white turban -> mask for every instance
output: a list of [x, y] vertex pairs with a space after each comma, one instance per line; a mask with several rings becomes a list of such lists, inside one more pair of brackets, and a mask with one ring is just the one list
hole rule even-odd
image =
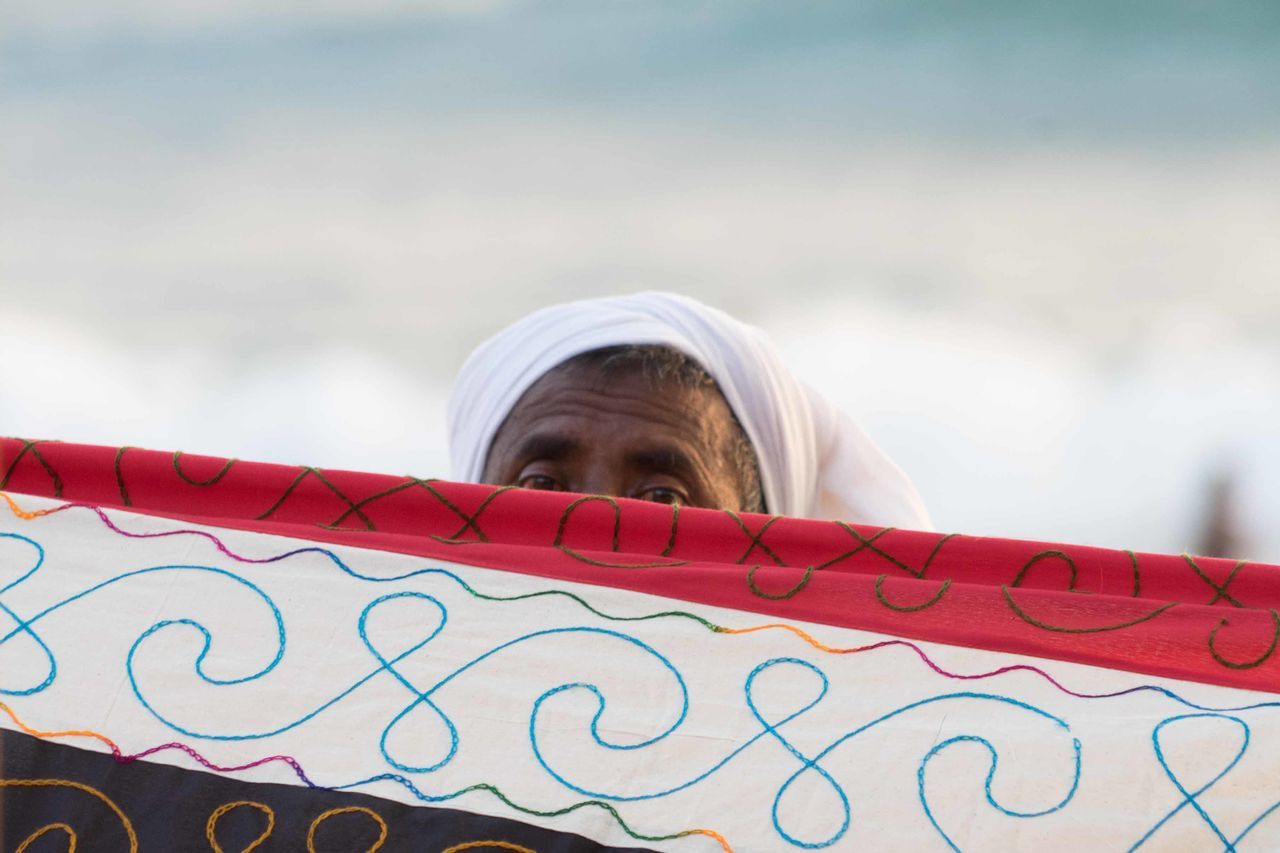
[[548, 371], [578, 354], [616, 345], [667, 345], [694, 359], [715, 379], [756, 452], [767, 509], [770, 513], [927, 530], [932, 526], [914, 485], [853, 420], [792, 375], [762, 331], [690, 298], [667, 293], [648, 292], [625, 296], [585, 300], [544, 308], [507, 327], [475, 350], [460, 370], [447, 410], [453, 477], [468, 482], [480, 482], [493, 437], [524, 392]]

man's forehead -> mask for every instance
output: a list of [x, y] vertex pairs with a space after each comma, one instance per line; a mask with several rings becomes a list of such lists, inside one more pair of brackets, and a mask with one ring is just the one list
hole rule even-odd
[[694, 428], [720, 416], [732, 416], [720, 393], [713, 387], [690, 387], [673, 381], [661, 382], [639, 374], [604, 375], [589, 368], [576, 367], [570, 370], [549, 372], [534, 383], [513, 408], [508, 418], [572, 416], [591, 411], [679, 425], [683, 428]]
[[548, 459], [559, 459], [568, 457], [581, 451], [582, 441], [576, 436], [560, 431], [554, 432], [535, 432], [531, 434], [525, 434], [520, 437], [516, 453], [521, 457]]
[[[732, 413], [715, 388], [691, 388], [673, 383], [655, 385], [643, 377], [617, 376], [602, 384], [597, 377], [574, 370], [542, 377], [516, 404], [499, 433], [497, 443], [539, 453], [542, 457], [563, 456], [575, 449], [571, 444], [596, 444], [602, 439], [626, 443], [655, 459], [665, 450], [685, 454], [719, 454], [732, 426]], [[611, 435], [599, 434], [606, 424]]]

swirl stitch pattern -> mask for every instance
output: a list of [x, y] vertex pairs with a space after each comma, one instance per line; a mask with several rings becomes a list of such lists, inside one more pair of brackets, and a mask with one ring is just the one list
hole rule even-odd
[[[400, 591], [374, 597], [361, 609], [356, 633], [375, 665], [329, 699], [290, 720], [262, 731], [212, 731], [183, 723], [166, 715], [140, 685], [135, 660], [142, 646], [162, 632], [194, 630], [202, 639], [192, 667], [199, 678], [212, 685], [242, 684], [268, 676], [286, 656], [285, 618], [273, 599], [253, 581], [235, 572], [201, 564], [166, 564], [120, 573], [24, 617], [2, 600], [4, 595], [35, 576], [45, 563], [45, 548], [36, 540], [16, 533], [0, 535], [30, 547], [31, 559], [0, 592], [0, 607], [14, 624], [0, 639], [0, 646], [23, 640], [33, 643], [45, 663], [43, 678], [20, 686], [0, 685], [0, 692], [17, 697], [45, 691], [58, 677], [57, 655], [37, 630], [43, 620], [107, 587], [157, 573], [214, 579], [245, 591], [262, 606], [275, 630], [263, 663], [242, 676], [216, 677], [205, 669], [215, 638], [203, 624], [190, 618], [164, 619], [148, 627], [129, 647], [125, 668], [133, 695], [162, 724], [186, 737], [217, 741], [260, 740], [301, 727], [375, 678], [389, 679], [403, 688], [408, 698], [383, 726], [379, 741], [380, 756], [393, 771], [329, 788], [352, 789], [383, 780], [396, 782], [424, 802], [445, 802], [473, 790], [486, 790], [510, 806], [530, 814], [555, 815], [590, 806], [607, 810], [633, 838], [659, 840], [697, 833], [723, 840], [711, 830], [697, 829], [666, 835], [644, 835], [629, 828], [613, 804], [663, 798], [706, 781], [759, 741], [774, 740], [799, 764], [776, 790], [770, 814], [778, 836], [797, 848], [825, 848], [839, 841], [854, 824], [851, 800], [824, 762], [836, 748], [887, 721], [927, 705], [965, 700], [1010, 709], [1048, 721], [1053, 729], [1070, 734], [1068, 722], [1046, 710], [998, 693], [958, 692], [946, 693], [907, 703], [846, 732], [810, 756], [795, 746], [783, 730], [817, 706], [828, 693], [829, 678], [817, 665], [797, 657], [772, 657], [753, 668], [743, 686], [745, 703], [760, 729], [708, 768], [671, 787], [643, 792], [597, 790], [572, 780], [546, 751], [537, 725], [545, 703], [572, 691], [588, 693], [597, 704], [587, 728], [596, 745], [607, 750], [637, 750], [655, 745], [679, 729], [690, 711], [689, 690], [677, 666], [655, 647], [626, 632], [583, 624], [528, 632], [478, 655], [426, 686], [415, 684], [400, 665], [441, 636], [449, 620], [448, 608], [438, 597], [417, 591]], [[599, 685], [575, 680], [551, 687], [533, 702], [528, 729], [531, 749], [539, 765], [564, 788], [592, 799], [557, 810], [533, 810], [514, 803], [495, 786], [483, 782], [460, 790], [431, 793], [404, 774], [426, 775], [447, 766], [459, 752], [460, 738], [457, 726], [434, 696], [445, 686], [482, 663], [522, 644], [543, 642], [558, 635], [588, 637], [640, 653], [670, 685], [672, 719], [655, 734], [635, 742], [614, 742], [600, 734], [608, 700]], [[990, 678], [1015, 670], [1033, 671], [1067, 695], [1093, 699], [1113, 698], [1147, 690], [1202, 713], [1167, 718], [1152, 734], [1158, 761], [1184, 799], [1133, 846], [1140, 846], [1180, 810], [1191, 807], [1230, 849], [1280, 805], [1271, 806], [1231, 840], [1200, 805], [1197, 798], [1233, 768], [1248, 746], [1249, 728], [1241, 719], [1222, 713], [1277, 706], [1271, 702], [1226, 709], [1208, 709], [1160, 686], [1144, 685], [1101, 695], [1073, 692], [1036, 667], [1017, 665], [971, 675], [951, 673], [934, 664], [920, 648], [899, 639], [848, 649], [827, 647], [797, 628], [782, 623], [730, 629], [683, 610], [622, 617], [605, 614], [574, 593], [554, 589], [503, 597], [479, 592], [454, 573], [432, 566], [385, 577], [360, 573], [332, 551], [312, 546], [258, 559], [235, 554], [212, 534], [192, 529], [139, 534], [122, 531], [99, 509], [99, 518], [119, 535], [147, 538], [196, 534], [212, 541], [222, 554], [247, 565], [271, 563], [305, 554], [319, 555], [351, 579], [374, 584], [431, 576], [444, 578], [479, 600], [509, 602], [545, 596], [566, 596], [595, 616], [621, 622], [676, 618], [728, 636], [768, 629], [787, 630], [821, 652], [843, 654], [901, 645], [912, 649], [934, 672], [952, 679]], [[1190, 793], [1169, 769], [1161, 750], [1160, 732], [1167, 723], [1213, 717], [1235, 721], [1244, 729], [1244, 745], [1222, 773]], [[1008, 817], [1033, 819], [1065, 808], [1076, 794], [1081, 775], [1081, 742], [1071, 736], [1072, 765], [1063, 799], [1037, 811], [1016, 811], [1001, 804], [990, 791], [1000, 757], [990, 740], [969, 734], [952, 737], [931, 748], [919, 761], [918, 790], [923, 814], [945, 843], [958, 849], [933, 812], [927, 792], [927, 767], [940, 752], [968, 742], [984, 748], [990, 759], [984, 789], [988, 804]], [[828, 788], [839, 804], [839, 826], [827, 837], [805, 838], [784, 826], [782, 802], [798, 781], [807, 777]], [[810, 674], [818, 687], [813, 698], [779, 719], [770, 719], [758, 708], [754, 683], [764, 673], [789, 669]], [[421, 707], [438, 723], [447, 743], [430, 761], [412, 760], [394, 753], [388, 744], [395, 729]], [[371, 615], [392, 603], [424, 610], [424, 633], [391, 652], [374, 643], [367, 630]], [[305, 783], [314, 785], [291, 758], [275, 756], [263, 760], [289, 760]], [[155, 747], [184, 749], [211, 768], [219, 769], [179, 743]], [[86, 731], [54, 734], [93, 735]]]

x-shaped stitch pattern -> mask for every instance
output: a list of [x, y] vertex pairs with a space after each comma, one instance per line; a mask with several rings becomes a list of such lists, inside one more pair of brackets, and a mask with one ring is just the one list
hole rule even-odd
[[737, 513], [724, 509], [725, 514], [731, 518], [750, 541], [745, 551], [735, 562], [740, 565], [745, 564], [748, 558], [757, 547], [766, 553], [779, 567], [787, 564], [769, 546], [761, 540], [764, 535], [782, 516], [770, 516], [763, 524], [757, 532], [752, 532]]
[[923, 579], [925, 574], [945, 543], [959, 536], [955, 533], [944, 535], [938, 540], [922, 565], [918, 570], [876, 545], [877, 540], [896, 529], [892, 527], [885, 527], [869, 537], [864, 537], [850, 525], [842, 521], [836, 521], [837, 525], [852, 537], [859, 542], [858, 546], [816, 567], [821, 570], [854, 556], [864, 550], [868, 550], [900, 569], [909, 573], [917, 579]]
[[[350, 505], [334, 522], [323, 526], [335, 530], [349, 515], [362, 513], [363, 508], [379, 500], [415, 487], [422, 488], [443, 506], [462, 520], [462, 525], [453, 535], [446, 537], [430, 533], [432, 539], [447, 544], [468, 544], [474, 542], [489, 542], [489, 536], [478, 526], [477, 519], [496, 497], [512, 488], [508, 486], [499, 487], [487, 496], [473, 514], [467, 514], [432, 485], [441, 481], [436, 478], [421, 478], [407, 474], [404, 481], [368, 496]], [[464, 540], [460, 538], [469, 528], [477, 534], [475, 540]]]
[[[896, 528], [886, 527], [869, 536], [864, 536], [847, 523], [837, 521], [836, 524], [858, 542], [856, 546], [820, 564], [807, 566], [801, 579], [793, 586], [779, 593], [769, 593], [760, 588], [754, 577], [762, 566], [756, 565], [748, 569], [746, 580], [749, 589], [755, 596], [771, 600], [789, 599], [807, 587], [814, 573], [830, 567], [867, 549], [918, 580], [922, 579], [944, 544], [959, 534], [948, 534], [939, 539], [922, 565], [918, 570], [876, 545], [876, 541]], [[780, 517], [772, 516], [754, 534], [735, 513], [725, 511], [751, 541], [746, 550], [737, 562], [741, 565], [757, 546], [771, 557], [779, 567], [786, 563], [761, 538]], [[895, 605], [884, 596], [883, 585], [886, 575], [877, 577], [875, 588], [876, 597], [883, 605], [900, 612], [912, 612], [924, 609], [937, 603], [950, 587], [951, 579], [945, 580], [937, 592], [925, 602], [915, 605]]]
[[309, 466], [302, 466], [294, 479], [279, 498], [264, 512], [254, 520], [265, 520], [275, 513], [302, 482], [309, 476], [313, 476], [321, 482], [364, 522], [366, 529], [371, 531], [376, 529], [371, 519], [360, 510], [350, 498], [339, 489], [324, 475], [320, 469]]
[[[430, 484], [439, 480], [429, 480], [422, 483], [423, 487], [442, 504], [462, 520], [462, 526], [450, 536], [444, 537], [432, 534], [432, 538], [447, 544], [465, 544], [470, 541], [489, 542], [491, 537], [478, 525], [478, 519], [499, 496], [516, 487], [508, 485], [502, 486], [489, 493], [473, 512], [468, 514]], [[460, 537], [470, 528], [476, 535], [476, 540], [465, 540]]]
[[[924, 580], [925, 575], [945, 543], [958, 536], [958, 534], [948, 534], [939, 538], [918, 570], [877, 546], [876, 541], [895, 529], [887, 526], [868, 537], [863, 536], [851, 526], [843, 522], [836, 523], [859, 542], [856, 547], [817, 567], [818, 569], [826, 568], [842, 560], [850, 558], [864, 550], [870, 551], [911, 575], [917, 580]], [[923, 602], [909, 605], [897, 604], [889, 600], [884, 591], [884, 583], [889, 575], [883, 574], [876, 578], [874, 590], [877, 601], [883, 605], [895, 611], [904, 613], [921, 611], [938, 603], [948, 591], [952, 583], [952, 579], [945, 579], [935, 593]]]
[[22, 441], [23, 445], [19, 449], [11, 462], [0, 477], [0, 490], [7, 488], [10, 480], [20, 461], [29, 453], [36, 459], [50, 478], [53, 486], [53, 497], [61, 497], [63, 486], [63, 482], [60, 476], [40, 452], [38, 445], [58, 442], [46, 440], [29, 440], [16, 437], [12, 440]]
[[1234, 607], [1243, 608], [1247, 606], [1228, 592], [1228, 588], [1248, 561], [1242, 560], [1236, 563], [1222, 584], [1218, 584], [1205, 572], [1199, 566], [1193, 557], [1189, 554], [1182, 554], [1184, 561], [1191, 567], [1198, 577], [1215, 591], [1214, 597], [1207, 604], [1213, 605], [1220, 600], [1225, 600]]
[[[885, 527], [869, 536], [863, 536], [849, 524], [841, 521], [833, 522], [858, 542], [856, 546], [810, 568], [820, 571], [852, 557], [865, 550], [869, 550], [899, 568], [913, 575], [918, 579], [922, 578], [944, 543], [959, 534], [948, 534], [939, 539], [921, 568], [917, 570], [875, 544], [877, 540], [896, 529], [892, 527]], [[735, 562], [740, 565], [745, 564], [754, 550], [760, 548], [777, 566], [784, 566], [788, 563], [768, 544], [763, 540], [766, 533], [783, 516], [770, 516], [757, 531], [753, 533], [737, 513], [727, 510], [722, 511], [733, 520], [748, 540], [747, 548]]]

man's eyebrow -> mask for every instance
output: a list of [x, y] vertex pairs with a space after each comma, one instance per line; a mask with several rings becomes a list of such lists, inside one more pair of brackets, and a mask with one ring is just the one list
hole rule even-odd
[[627, 453], [625, 459], [627, 466], [638, 469], [666, 473], [688, 480], [696, 479], [698, 467], [691, 456], [678, 447], [666, 445], [633, 450]]
[[519, 446], [515, 456], [522, 460], [531, 460], [535, 459], [553, 461], [559, 461], [575, 453], [580, 448], [580, 443], [575, 439], [558, 435], [536, 434], [526, 438]]

